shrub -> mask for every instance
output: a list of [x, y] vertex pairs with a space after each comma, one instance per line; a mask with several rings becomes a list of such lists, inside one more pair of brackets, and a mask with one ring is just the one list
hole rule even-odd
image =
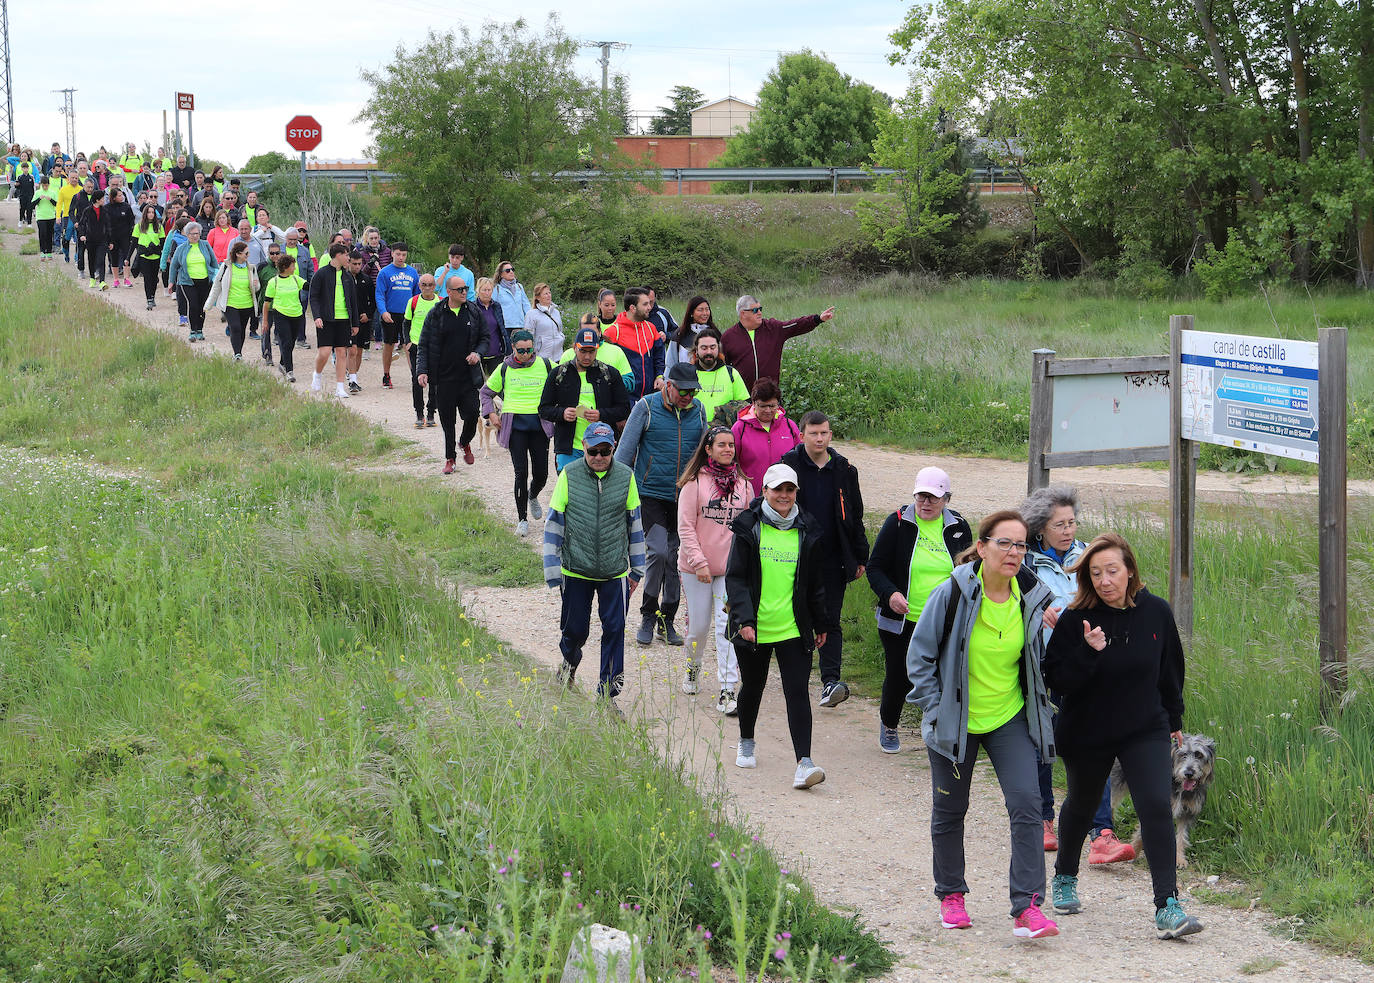
[[1260, 275], [1260, 265], [1251, 249], [1236, 235], [1232, 235], [1222, 250], [1218, 250], [1209, 242], [1205, 248], [1205, 258], [1193, 267], [1203, 284], [1206, 299], [1214, 301], [1236, 295], [1254, 285]]

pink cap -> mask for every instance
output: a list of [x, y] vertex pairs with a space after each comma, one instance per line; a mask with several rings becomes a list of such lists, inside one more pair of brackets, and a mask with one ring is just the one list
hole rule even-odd
[[950, 493], [951, 487], [949, 476], [945, 471], [937, 467], [932, 466], [921, 469], [917, 476], [913, 494], [927, 493], [939, 499]]

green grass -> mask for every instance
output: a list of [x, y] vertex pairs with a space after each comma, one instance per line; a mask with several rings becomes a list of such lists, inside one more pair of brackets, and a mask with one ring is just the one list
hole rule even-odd
[[[334, 406], [303, 401], [226, 359], [200, 357], [73, 289], [40, 284], [13, 259], [0, 256], [0, 291], [9, 317], [0, 326], [0, 434], [0, 496], [0, 835], [0, 980], [230, 980], [343, 977], [359, 980], [531, 980], [557, 973], [574, 931], [594, 920], [624, 927], [644, 939], [651, 975], [728, 959], [757, 964], [774, 933], [791, 932], [800, 979], [810, 947], [875, 974], [892, 959], [857, 919], [830, 912], [747, 831], [727, 821], [722, 789], [687, 773], [676, 752], [664, 759], [647, 732], [609, 720], [585, 699], [563, 693], [467, 620], [447, 580], [537, 584], [537, 560], [471, 498], [426, 482], [373, 471], [394, 459], [394, 441]], [[740, 875], [750, 899], [737, 931], [733, 915]]]
[[[1195, 870], [1226, 872], [1250, 884], [1240, 903], [1258, 895], [1265, 906], [1289, 920], [1295, 934], [1374, 963], [1374, 814], [1369, 791], [1374, 788], [1374, 595], [1367, 558], [1374, 549], [1374, 509], [1356, 504], [1350, 512], [1350, 682], [1341, 711], [1327, 722], [1320, 716], [1317, 647], [1317, 530], [1314, 501], [1282, 511], [1271, 506], [1205, 508], [1198, 526], [1194, 640], [1187, 647], [1185, 730], [1212, 735], [1219, 745], [1216, 778], [1190, 852]], [[883, 678], [883, 660], [873, 618], [874, 596], [864, 581], [848, 588], [842, 616], [845, 639], [845, 676], [857, 693], [877, 699]], [[1080, 535], [1115, 527], [1134, 545], [1148, 586], [1167, 598], [1167, 540], [1148, 509], [1116, 512]], [[1123, 837], [1135, 827], [1129, 805], [1118, 819]], [[909, 707], [903, 724], [915, 727], [920, 715]], [[870, 516], [870, 536], [882, 519]]]
[[[1046, 346], [1063, 357], [1114, 356], [1167, 353], [1170, 314], [1193, 313], [1196, 329], [1315, 340], [1317, 323], [1349, 327], [1350, 461], [1352, 477], [1374, 477], [1374, 331], [1374, 309], [1365, 293], [1333, 287], [1308, 296], [1305, 291], [1271, 290], [1268, 304], [1262, 294], [1215, 303], [1191, 295], [1165, 300], [1135, 300], [1098, 281], [1025, 282], [984, 280], [944, 283], [927, 278], [892, 275], [873, 281], [804, 284], [761, 293], [766, 315], [785, 319], [836, 305], [836, 319], [788, 345], [783, 364], [783, 385], [793, 417], [813, 407], [828, 412], [842, 435], [906, 449], [981, 454], [1024, 460], [1028, 430], [1031, 351]], [[1307, 464], [1258, 458], [1207, 444], [1203, 453], [1203, 467], [1278, 466], [1285, 470], [1311, 471]], [[717, 323], [723, 329], [734, 322], [734, 297], [711, 297]], [[666, 304], [680, 318], [686, 300], [675, 298]]]

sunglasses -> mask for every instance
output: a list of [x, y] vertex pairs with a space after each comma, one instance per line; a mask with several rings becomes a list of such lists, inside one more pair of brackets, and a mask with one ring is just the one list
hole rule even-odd
[[530, 354], [534, 351], [533, 347], [518, 347], [514, 349], [515, 353], [520, 354]]
[[761, 306], [750, 308], [746, 308], [745, 310], [750, 313], [755, 314], [761, 314], [763, 311], [763, 307]]
[[513, 267], [506, 267], [500, 271], [502, 274], [507, 273], [515, 273]]
[[691, 397], [695, 397], [700, 390], [694, 389], [690, 389], [678, 388], [677, 390], [680, 395]]
[[584, 449], [584, 455], [595, 457], [609, 456], [613, 453], [613, 449], [608, 445], [599, 445], [594, 447]]

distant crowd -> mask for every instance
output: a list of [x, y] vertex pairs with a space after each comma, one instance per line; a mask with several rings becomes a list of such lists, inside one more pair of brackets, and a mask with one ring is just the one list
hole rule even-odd
[[[477, 462], [471, 446], [481, 431], [510, 452], [517, 534], [542, 521], [544, 580], [562, 594], [559, 682], [574, 687], [595, 612], [601, 629], [596, 691], [610, 714], [624, 686], [624, 642], [632, 596], [640, 593], [637, 645], [686, 646], [683, 692], [698, 694], [707, 650], [714, 649], [719, 713], [738, 719], [737, 767], [757, 767], [756, 728], [770, 665], [777, 663], [795, 765], [793, 788], [812, 789], [827, 777], [812, 755], [811, 675], [814, 649], [820, 672], [819, 707], [834, 708], [848, 699], [841, 613], [849, 585], [867, 580], [886, 670], [877, 716], [877, 750], [900, 754], [899, 721], [906, 703], [917, 705], [931, 773], [933, 873], [943, 927], [968, 928], [963, 836], [973, 769], [980, 751], [993, 762], [1011, 823], [1010, 914], [1017, 937], [1037, 939], [1060, 933], [1041, 905], [1061, 915], [1079, 912], [1079, 857], [1087, 840], [1090, 866], [1130, 860], [1136, 849], [1116, 838], [1106, 779], [1117, 762], [1131, 791], [1153, 880], [1156, 934], [1171, 939], [1202, 930], [1177, 899], [1171, 796], [1172, 747], [1182, 740], [1184, 653], [1168, 604], [1145, 589], [1130, 543], [1110, 531], [1081, 540], [1076, 491], [1053, 485], [972, 525], [952, 507], [952, 477], [937, 466], [917, 468], [911, 500], [892, 504], [870, 546], [858, 469], [832, 446], [831, 420], [820, 406], [792, 419], [781, 383], [785, 344], [830, 322], [835, 308], [786, 319], [765, 318], [765, 304], [748, 293], [734, 301], [734, 323], [722, 331], [705, 296], [691, 297], [678, 321], [649, 284], [601, 291], [594, 307], [566, 322], [547, 282], [526, 290], [511, 260], [496, 262], [493, 277], [476, 277], [459, 242], [434, 271], [416, 269], [406, 242], [386, 242], [376, 228], [330, 230], [318, 254], [305, 220], [276, 224], [268, 208], [217, 167], [206, 173], [164, 153], [68, 158], [56, 143], [42, 159], [15, 146], [8, 157], [22, 225], [36, 222], [41, 264], [61, 257], [97, 290], [143, 282], [148, 309], [172, 295], [189, 342], [203, 341], [207, 314], [217, 311], [238, 362], [249, 340], [286, 383], [295, 383], [294, 351], [316, 347], [310, 390], [322, 392], [331, 359], [337, 398], [360, 393], [364, 354], [380, 346], [380, 386], [388, 391], [397, 354], [408, 360], [415, 428], [442, 427], [444, 475]], [[1064, 760], [1069, 787], [1056, 827], [1051, 762]], [[1058, 855], [1047, 898], [1045, 852]]]

